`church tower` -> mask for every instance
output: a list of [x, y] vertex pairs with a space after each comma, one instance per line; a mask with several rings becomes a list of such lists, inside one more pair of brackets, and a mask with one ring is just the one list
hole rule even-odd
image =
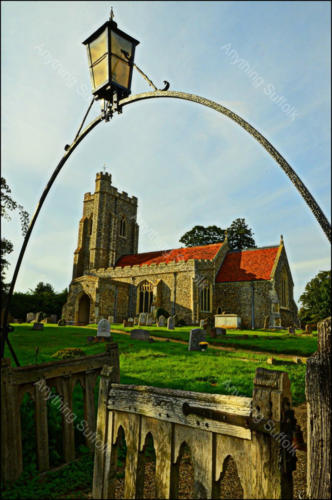
[[84, 194], [83, 216], [79, 223], [78, 244], [74, 254], [73, 279], [85, 275], [92, 269], [112, 267], [121, 256], [138, 253], [138, 234], [139, 230], [137, 222], [137, 200], [135, 196], [131, 197], [125, 192], [120, 193], [111, 183], [111, 173], [101, 172], [96, 174], [95, 189], [94, 194], [88, 193]]

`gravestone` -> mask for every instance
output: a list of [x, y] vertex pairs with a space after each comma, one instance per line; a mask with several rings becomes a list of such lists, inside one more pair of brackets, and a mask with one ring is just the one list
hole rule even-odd
[[29, 312], [28, 314], [27, 312], [26, 318], [26, 322], [29, 323], [33, 321], [35, 317], [35, 313], [31, 312]]
[[57, 315], [55, 314], [51, 314], [49, 318], [50, 319], [50, 323], [57, 323]]
[[206, 341], [206, 334], [205, 330], [199, 329], [191, 329], [190, 334], [188, 348], [189, 351], [200, 351], [201, 347], [200, 349], [199, 343], [202, 342]]
[[128, 327], [128, 322], [125, 318], [123, 321], [123, 327]]
[[44, 325], [43, 323], [35, 322], [33, 325], [32, 330], [42, 330], [44, 329]]
[[289, 326], [288, 329], [288, 333], [291, 334], [295, 334], [295, 328], [291, 326]]
[[97, 337], [110, 337], [110, 325], [109, 321], [103, 318], [99, 321], [97, 331]]
[[141, 326], [145, 326], [146, 324], [147, 317], [147, 313], [140, 313], [139, 316], [138, 325]]
[[43, 313], [41, 312], [37, 312], [35, 316], [35, 319], [34, 319], [36, 323], [40, 323], [42, 318]]
[[154, 324], [154, 320], [153, 315], [152, 313], [148, 313], [147, 315], [146, 322], [146, 326], [152, 326]]
[[131, 331], [131, 333], [130, 338], [133, 339], [145, 341], [149, 341], [150, 339], [150, 335], [148, 331], [141, 329], [135, 329]]
[[263, 329], [268, 329], [269, 327], [269, 316], [265, 316], [264, 319], [264, 324]]
[[306, 323], [305, 330], [305, 334], [311, 335], [312, 333], [312, 329], [311, 325], [307, 324]]
[[108, 321], [110, 324], [110, 325], [114, 323], [114, 316], [110, 315], [109, 317], [108, 315]]
[[207, 322], [206, 319], [201, 319], [200, 322], [200, 328], [203, 329], [207, 326]]
[[171, 315], [167, 320], [167, 329], [172, 330], [174, 330], [174, 319]]
[[134, 322], [133, 322], [135, 326], [138, 325], [139, 319], [138, 317], [134, 317]]
[[128, 326], [131, 327], [134, 325], [134, 320], [131, 316], [129, 319], [128, 317], [127, 323], [128, 321]]
[[162, 315], [160, 315], [158, 319], [158, 327], [165, 327], [166, 325], [166, 318]]
[[215, 327], [216, 333], [217, 338], [219, 336], [221, 336], [226, 335], [227, 331], [226, 329], [221, 327], [217, 327], [216, 329]]

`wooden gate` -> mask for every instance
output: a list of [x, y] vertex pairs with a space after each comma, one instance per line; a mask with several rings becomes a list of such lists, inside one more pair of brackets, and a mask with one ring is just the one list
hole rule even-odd
[[286, 373], [257, 368], [252, 398], [199, 393], [143, 386], [135, 386], [112, 383], [112, 368], [106, 366], [101, 374], [97, 422], [97, 435], [92, 498], [114, 498], [117, 458], [117, 440], [121, 427], [124, 432], [127, 448], [125, 472], [124, 498], [143, 498], [143, 485], [144, 479], [143, 452], [146, 436], [150, 433], [153, 438], [156, 456], [156, 498], [177, 498], [179, 481], [178, 469], [181, 444], [185, 443], [190, 447], [194, 472], [194, 498], [220, 498], [220, 478], [230, 455], [235, 461], [243, 490], [244, 498], [292, 498], [293, 489], [292, 476], [296, 461], [295, 450], [292, 445], [292, 436], [296, 421], [291, 406], [290, 382]]

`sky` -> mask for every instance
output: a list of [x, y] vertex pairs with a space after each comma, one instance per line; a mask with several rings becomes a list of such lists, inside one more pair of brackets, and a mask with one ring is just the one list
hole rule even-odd
[[[327, 217], [331, 221], [330, 120], [330, 2], [201, 2], [70, 2], [10, 2], [1, 3], [2, 139], [2, 174], [11, 188], [13, 198], [33, 214], [44, 187], [64, 152], [64, 146], [72, 142], [91, 99], [91, 91], [86, 52], [81, 42], [107, 20], [112, 5], [118, 27], [140, 41], [134, 61], [160, 89], [165, 79], [170, 82], [170, 89], [204, 96], [231, 109], [260, 131], [286, 159], [308, 188]], [[93, 192], [96, 173], [105, 169], [112, 174], [113, 186], [138, 198], [138, 221], [140, 225], [139, 252], [181, 247], [178, 239], [195, 225], [215, 225], [225, 228], [237, 217], [244, 218], [253, 231], [257, 246], [277, 245], [282, 233], [294, 281], [294, 296], [297, 301], [307, 282], [320, 271], [330, 269], [330, 246], [326, 236], [301, 196], [280, 167], [255, 139], [228, 118], [200, 105], [174, 99], [157, 99], [128, 105], [108, 123], [102, 122], [80, 144], [60, 173], [41, 211], [26, 252], [16, 286], [16, 291], [26, 291], [42, 281], [51, 283], [58, 292], [70, 284], [84, 192]], [[11, 221], [3, 221], [2, 234], [15, 244], [7, 274], [9, 279], [22, 242], [18, 215], [13, 215]], [[132, 83], [132, 94], [152, 90], [136, 71]], [[95, 102], [88, 120], [99, 114], [100, 106]]]

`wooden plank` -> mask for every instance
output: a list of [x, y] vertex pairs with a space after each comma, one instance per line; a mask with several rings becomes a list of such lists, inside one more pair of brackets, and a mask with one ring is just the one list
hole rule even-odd
[[70, 412], [72, 411], [72, 385], [70, 377], [62, 377], [62, 388], [61, 393], [63, 397], [64, 407], [62, 410], [63, 434], [63, 447], [65, 462], [69, 462], [75, 459], [75, 444], [74, 429], [73, 422], [70, 416]]
[[[93, 372], [85, 373], [84, 394], [84, 417], [88, 425], [89, 431], [95, 432], [96, 428], [95, 403], [95, 387], [97, 376], [94, 371]], [[89, 449], [92, 451], [94, 450], [94, 442], [88, 434], [86, 437], [86, 443]]]
[[181, 445], [185, 442], [190, 447], [191, 456], [194, 472], [194, 498], [212, 498], [213, 478], [214, 463], [215, 459], [213, 451], [214, 450], [213, 443], [213, 434], [204, 430], [193, 429], [187, 426], [179, 425], [174, 425], [174, 448], [173, 463], [177, 462]]
[[123, 426], [127, 449], [125, 471], [125, 475], [124, 498], [129, 499], [142, 498], [143, 488], [143, 471], [139, 460], [140, 438], [140, 416], [129, 413], [115, 412], [114, 419], [114, 423], [113, 442], [117, 439], [119, 426]]
[[148, 433], [152, 434], [156, 456], [156, 474], [155, 478], [156, 482], [156, 498], [160, 499], [171, 498], [171, 476], [172, 458], [173, 424], [169, 422], [165, 422], [149, 417], [141, 417], [141, 442], [140, 451], [142, 451], [144, 446], [145, 440]]
[[39, 471], [43, 472], [49, 469], [49, 456], [48, 433], [47, 403], [47, 400], [44, 395], [36, 385], [35, 387], [35, 413], [36, 431], [37, 449], [38, 465]]
[[164, 421], [185, 425], [197, 429], [203, 429], [206, 431], [235, 436], [245, 439], [251, 439], [251, 430], [242, 426], [229, 424], [211, 419], [206, 417], [194, 415], [184, 415], [182, 408], [184, 403], [193, 402], [201, 407], [241, 415], [249, 416], [251, 399], [238, 397], [180, 391], [141, 386], [127, 386], [120, 384], [112, 384], [109, 394], [108, 405], [108, 410], [115, 410], [134, 414], [138, 414]]
[[37, 365], [28, 365], [26, 366], [13, 368], [11, 372], [10, 382], [14, 384], [32, 383], [37, 381], [42, 378], [46, 379], [46, 380], [60, 376], [69, 375], [81, 372], [100, 369], [106, 364], [110, 365], [114, 361], [116, 364], [117, 350], [117, 344], [113, 343], [106, 346], [109, 348], [109, 352], [72, 359], [53, 362], [44, 363]]

